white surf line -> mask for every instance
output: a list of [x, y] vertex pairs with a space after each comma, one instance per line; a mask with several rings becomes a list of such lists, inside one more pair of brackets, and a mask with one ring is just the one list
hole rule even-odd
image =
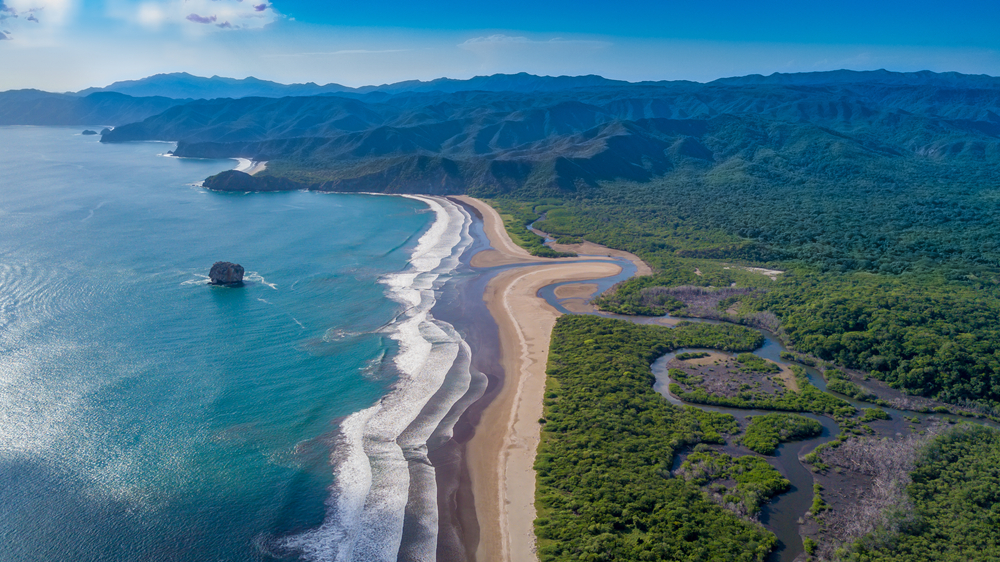
[[[398, 553], [397, 560], [401, 562], [422, 561], [433, 562], [436, 558], [438, 534], [438, 516], [436, 472], [428, 457], [428, 450], [431, 443], [439, 444], [451, 438], [457, 418], [452, 412], [456, 405], [467, 396], [472, 385], [471, 349], [451, 324], [438, 320], [429, 314], [427, 320], [439, 329], [445, 338], [434, 343], [434, 354], [448, 359], [436, 363], [433, 370], [438, 376], [434, 384], [437, 388], [428, 398], [418, 415], [396, 440], [408, 462], [410, 485], [405, 511], [404, 527], [406, 544]], [[460, 224], [459, 242], [451, 247], [451, 252], [436, 270], [442, 274], [434, 283], [435, 288], [441, 287], [458, 266], [460, 257], [473, 240], [469, 232], [472, 222], [471, 215], [459, 206], [438, 197], [432, 199], [445, 207], [451, 225]], [[418, 198], [423, 201], [433, 208], [428, 198]]]
[[[458, 264], [458, 257], [471, 240], [467, 233], [469, 218], [452, 203], [434, 198], [407, 196], [426, 203], [438, 218], [419, 240], [410, 260], [410, 271], [386, 277], [390, 298], [414, 308], [389, 336], [400, 343], [400, 351], [393, 360], [401, 375], [395, 389], [381, 401], [379, 410], [369, 421], [366, 428], [365, 450], [372, 464], [373, 481], [361, 520], [361, 533], [352, 555], [353, 560], [396, 562], [398, 558], [411, 484], [410, 460], [426, 463], [426, 442], [448, 410], [440, 407], [437, 414], [417, 422], [430, 400], [442, 387], [449, 372], [458, 358], [462, 341], [451, 325], [434, 319], [430, 312], [436, 301], [435, 291], [442, 283], [441, 277], [453, 271]], [[408, 553], [413, 559], [432, 562], [436, 551], [436, 531], [431, 535], [423, 533], [423, 545], [408, 544]], [[420, 481], [421, 488], [428, 491], [421, 511], [435, 520], [431, 523], [436, 528], [436, 483], [425, 471]], [[466, 377], [464, 389], [449, 397], [453, 404], [467, 391], [471, 377]]]
[[455, 204], [440, 199], [412, 196], [428, 205], [436, 215], [435, 221], [420, 238], [406, 270], [382, 278], [389, 297], [409, 309], [383, 330], [400, 345], [393, 360], [400, 377], [388, 394], [373, 406], [350, 416], [343, 422], [333, 458], [336, 480], [327, 501], [327, 517], [319, 528], [281, 540], [281, 546], [301, 553], [307, 560], [395, 562], [399, 555], [407, 506], [413, 507], [409, 489], [414, 484], [426, 492], [416, 513], [428, 521], [419, 521], [418, 537], [408, 537], [407, 559], [432, 562], [436, 554], [437, 532], [437, 497], [433, 468], [419, 468], [412, 474], [419, 482], [411, 481], [411, 464], [426, 464], [427, 441], [453, 406], [468, 390], [471, 376], [459, 378], [440, 406], [423, 412], [433, 396], [441, 391], [448, 374], [467, 353], [467, 346], [451, 325], [434, 319], [429, 312], [436, 302], [436, 291], [458, 264], [458, 258], [473, 238], [467, 232], [472, 219]]

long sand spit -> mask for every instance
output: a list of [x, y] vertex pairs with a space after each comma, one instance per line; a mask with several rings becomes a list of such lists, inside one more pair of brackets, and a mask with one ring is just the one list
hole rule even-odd
[[[620, 274], [621, 267], [612, 261], [582, 261], [573, 258], [549, 259], [533, 257], [511, 241], [497, 212], [484, 202], [468, 197], [455, 198], [476, 209], [483, 218], [485, 231], [493, 248], [475, 255], [472, 265], [479, 267], [509, 264], [527, 265], [502, 272], [489, 282], [484, 295], [487, 306], [499, 327], [501, 363], [505, 375], [502, 389], [485, 410], [467, 447], [467, 456], [480, 534], [476, 557], [479, 562], [508, 561], [521, 562], [537, 560], [533, 528], [535, 480], [533, 465], [540, 437], [539, 419], [542, 415], [546, 368], [551, 332], [560, 313], [537, 295], [538, 290], [553, 283], [598, 279]], [[601, 256], [625, 257], [640, 266], [640, 272], [649, 271], [648, 266], [634, 255], [590, 245]]]

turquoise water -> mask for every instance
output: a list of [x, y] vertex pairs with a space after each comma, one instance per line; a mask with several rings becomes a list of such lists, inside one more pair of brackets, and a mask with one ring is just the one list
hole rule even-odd
[[[304, 193], [214, 194], [192, 184], [234, 165], [234, 161], [192, 161], [159, 156], [173, 145], [152, 143], [104, 145], [71, 129], [0, 127], [0, 560], [221, 560], [235, 561], [344, 556], [307, 543], [330, 521], [339, 474], [333, 454], [346, 438], [338, 431], [344, 417], [368, 408], [399, 387], [400, 366], [389, 361], [408, 340], [384, 328], [401, 322], [399, 312], [412, 307], [388, 298], [386, 276], [406, 270], [413, 252], [436, 218], [425, 202], [405, 198]], [[241, 289], [207, 287], [204, 279], [213, 261], [232, 260], [245, 266], [250, 281]]]

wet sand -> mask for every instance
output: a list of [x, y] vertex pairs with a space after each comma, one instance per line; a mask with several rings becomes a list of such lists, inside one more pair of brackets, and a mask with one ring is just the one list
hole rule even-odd
[[[483, 220], [485, 231], [494, 249], [481, 252], [474, 256], [470, 264], [476, 267], [489, 267], [530, 262], [551, 263], [557, 261], [573, 260], [578, 258], [542, 258], [533, 256], [512, 241], [506, 231], [499, 215], [492, 207], [483, 202], [468, 196], [454, 196], [450, 199], [461, 202], [478, 210], [477, 216]], [[637, 268], [636, 276], [652, 275], [652, 268], [637, 256], [628, 252], [613, 249], [594, 243], [585, 241], [579, 244], [549, 244], [554, 250], [566, 252], [574, 252], [589, 259], [606, 257], [630, 260]]]
[[598, 286], [592, 283], [576, 283], [574, 284], [562, 285], [555, 289], [554, 294], [557, 299], [586, 299], [593, 295]]
[[467, 197], [455, 198], [476, 210], [483, 219], [484, 229], [494, 249], [481, 252], [472, 259], [472, 265], [482, 267], [511, 264], [525, 265], [501, 272], [488, 282], [483, 298], [499, 329], [500, 359], [504, 374], [503, 384], [484, 410], [466, 447], [467, 459], [479, 533], [476, 561], [536, 561], [533, 527], [535, 478], [533, 464], [539, 439], [546, 368], [551, 331], [560, 313], [537, 295], [538, 290], [550, 284], [574, 281], [584, 281], [617, 275], [622, 268], [612, 261], [583, 261], [571, 258], [549, 259], [532, 257], [510, 240], [497, 213], [483, 202]]
[[653, 275], [651, 267], [635, 255], [628, 252], [613, 249], [594, 243], [586, 241], [580, 244], [562, 244], [552, 243], [551, 247], [557, 251], [570, 252], [574, 252], [582, 256], [603, 256], [628, 259], [637, 267], [637, 276]]

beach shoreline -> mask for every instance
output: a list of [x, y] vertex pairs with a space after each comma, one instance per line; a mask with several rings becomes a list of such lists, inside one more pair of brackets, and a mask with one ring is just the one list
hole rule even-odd
[[595, 254], [589, 257], [550, 259], [534, 257], [512, 242], [504, 229], [498, 213], [484, 202], [468, 197], [453, 198], [475, 210], [492, 247], [473, 256], [471, 265], [481, 268], [515, 264], [521, 266], [501, 271], [488, 282], [483, 298], [499, 329], [500, 361], [504, 375], [502, 386], [482, 411], [471, 438], [466, 445], [466, 461], [479, 529], [479, 538], [475, 558], [479, 561], [529, 561], [537, 559], [533, 532], [535, 476], [533, 465], [539, 439], [546, 369], [551, 331], [561, 313], [536, 294], [541, 288], [555, 283], [588, 281], [618, 275], [623, 268], [612, 260], [623, 257], [648, 268], [637, 256], [593, 245], [587, 248]]
[[249, 175], [254, 175], [266, 169], [267, 161], [254, 161], [244, 158], [235, 158], [237, 161], [237, 165], [234, 170], [246, 173]]

